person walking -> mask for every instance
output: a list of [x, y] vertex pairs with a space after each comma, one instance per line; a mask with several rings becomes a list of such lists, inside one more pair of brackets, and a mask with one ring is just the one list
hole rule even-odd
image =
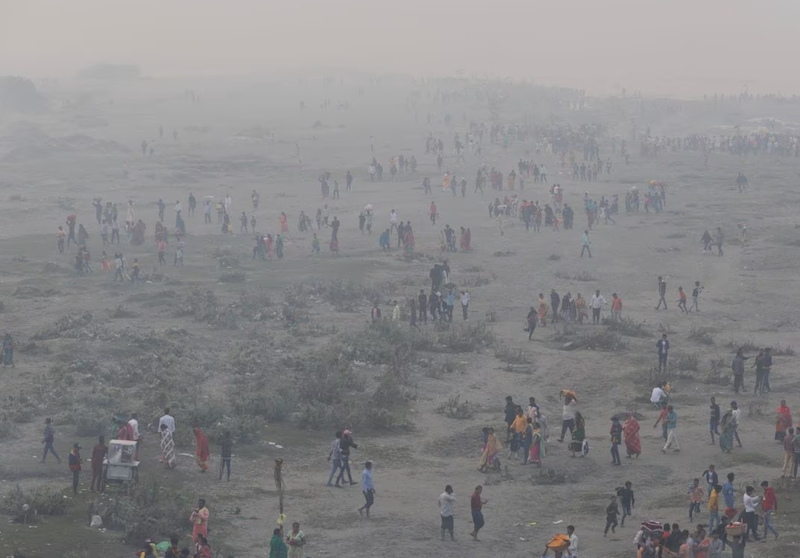
[[54, 456], [59, 464], [61, 463], [60, 457], [54, 448], [54, 429], [52, 425], [52, 419], [48, 417], [45, 421], [44, 436], [42, 442], [45, 445], [40, 463], [45, 463], [48, 452]]
[[231, 468], [232, 455], [233, 439], [230, 431], [224, 431], [221, 442], [220, 455], [219, 480], [222, 480], [223, 470], [226, 470], [226, 478], [227, 482], [230, 482]]
[[662, 453], [666, 453], [667, 449], [674, 448], [673, 452], [680, 452], [680, 447], [676, 435], [677, 419], [677, 415], [674, 410], [672, 405], [668, 405], [667, 408], [668, 413], [666, 417], [667, 439], [663, 448], [661, 449]]
[[635, 504], [635, 499], [634, 492], [632, 488], [632, 481], [626, 481], [624, 487], [617, 488], [617, 494], [620, 500], [622, 507], [622, 516], [620, 526], [624, 528], [624, 522], [626, 517], [632, 516], [632, 510]]
[[462, 311], [463, 320], [466, 321], [468, 320], [469, 309], [469, 305], [471, 298], [470, 293], [464, 289], [460, 294], [460, 299]]
[[454, 534], [454, 507], [456, 500], [453, 489], [451, 485], [447, 485], [444, 492], [438, 497], [438, 504], [441, 520], [441, 540], [445, 541], [445, 532], [449, 533], [450, 541], [455, 541]]
[[668, 353], [670, 346], [666, 333], [663, 333], [661, 339], [657, 341], [658, 365], [658, 369], [659, 373], [668, 371], [667, 370]]
[[692, 291], [692, 304], [688, 311], [689, 313], [693, 310], [698, 313], [700, 312], [699, 307], [699, 297], [703, 289], [704, 288], [700, 285], [700, 281], [695, 281], [693, 290]]
[[590, 306], [592, 309], [592, 313], [593, 325], [599, 325], [601, 317], [601, 312], [602, 306], [608, 304], [604, 297], [600, 294], [600, 290], [596, 290], [595, 294], [594, 294], [590, 300]]
[[781, 478], [785, 477], [793, 462], [794, 458], [794, 453], [793, 444], [795, 437], [795, 428], [789, 428], [786, 435], [784, 437], [782, 442], [784, 450], [784, 455]]
[[370, 516], [370, 509], [374, 503], [375, 490], [372, 469], [372, 461], [367, 460], [365, 463], [361, 478], [362, 491], [365, 498], [365, 504], [357, 510], [361, 516], [365, 515], [368, 520]]
[[747, 527], [744, 537], [745, 540], [749, 540], [749, 537], [752, 532], [754, 542], [759, 540], [758, 531], [758, 517], [756, 514], [756, 508], [761, 500], [761, 496], [754, 496], [754, 488], [751, 486], [747, 486], [743, 498], [744, 509], [743, 520]]
[[73, 475], [72, 482], [73, 494], [77, 495], [80, 478], [80, 474], [82, 461], [80, 453], [81, 447], [79, 444], [75, 443], [72, 450], [69, 455], [69, 467]]
[[610, 430], [611, 442], [611, 446], [612, 464], [617, 466], [621, 465], [621, 462], [618, 448], [621, 443], [622, 433], [622, 427], [617, 416], [612, 417], [612, 425]]
[[744, 370], [744, 363], [749, 357], [745, 357], [743, 354], [743, 349], [739, 348], [731, 363], [731, 367], [734, 377], [734, 391], [738, 394], [740, 389], [745, 389], [743, 380]]
[[[331, 446], [327, 460], [331, 463], [331, 467], [329, 477], [325, 485], [329, 487], [333, 486], [333, 479], [336, 474], [341, 468], [341, 455], [340, 440], [342, 436], [342, 432], [338, 430], [335, 434], [335, 438], [331, 445]], [[337, 480], [336, 487], [341, 487]]]
[[591, 243], [588, 230], [585, 230], [583, 234], [582, 241], [582, 248], [580, 256], [582, 258], [585, 252], [588, 253], [589, 258], [592, 258], [591, 247]]
[[715, 445], [715, 440], [714, 438], [715, 434], [720, 437], [720, 433], [718, 429], [720, 423], [721, 415], [720, 406], [716, 404], [715, 397], [711, 397], [710, 404], [710, 428], [711, 440], [710, 445]]
[[479, 541], [478, 536], [479, 531], [485, 524], [482, 508], [488, 501], [482, 498], [482, 485], [477, 485], [471, 497], [471, 502], [470, 500], [473, 526], [473, 530], [470, 534], [474, 541]]
[[722, 490], [722, 485], [716, 484], [710, 492], [707, 504], [707, 508], [709, 513], [709, 518], [708, 527], [709, 533], [713, 533], [716, 525], [717, 527], [720, 523], [719, 510], [719, 495]]
[[767, 535], [767, 531], [771, 531], [777, 540], [779, 534], [772, 524], [771, 518], [773, 513], [778, 511], [778, 504], [774, 489], [770, 487], [768, 481], [765, 480], [760, 484], [764, 491], [762, 506], [764, 513], [764, 539]]
[[616, 496], [613, 496], [609, 504], [606, 509], [607, 518], [606, 519], [606, 524], [604, 532], [604, 538], [607, 534], [610, 527], [612, 533], [615, 533], [615, 529], [617, 525], [617, 516], [619, 515], [619, 511]]
[[661, 275], [658, 278], [658, 287], [659, 299], [657, 307], [654, 309], [658, 310], [660, 309], [662, 302], [666, 311], [667, 305], [665, 298], [667, 287], [666, 282]]

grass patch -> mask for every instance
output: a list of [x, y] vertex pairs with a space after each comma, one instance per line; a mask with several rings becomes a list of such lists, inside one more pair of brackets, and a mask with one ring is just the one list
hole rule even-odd
[[474, 410], [474, 405], [465, 399], [462, 402], [460, 394], [456, 394], [449, 397], [447, 401], [443, 403], [436, 408], [436, 412], [449, 418], [458, 419], [467, 419], [472, 418]]
[[645, 322], [637, 322], [629, 318], [624, 318], [620, 320], [616, 320], [608, 318], [603, 318], [602, 324], [608, 327], [609, 331], [611, 331], [627, 337], [644, 338], [648, 338], [653, 336], [652, 332], [645, 329]]
[[699, 359], [697, 355], [689, 354], [681, 354], [676, 358], [672, 358], [670, 365], [671, 369], [682, 372], [689, 371], [698, 371], [699, 365]]
[[557, 469], [550, 467], [540, 469], [535, 473], [530, 476], [530, 482], [535, 485], [553, 485], [570, 484], [576, 482], [577, 478], [573, 473], [563, 468]]
[[15, 523], [37, 523], [42, 516], [52, 516], [66, 514], [72, 501], [65, 499], [62, 491], [47, 487], [40, 487], [27, 491], [16, 485], [12, 491], [5, 495], [0, 503], [0, 509], [5, 514], [10, 516]]
[[692, 324], [690, 331], [687, 337], [690, 340], [700, 344], [709, 346], [714, 345], [715, 342], [712, 330], [703, 327], [699, 327], [694, 324]]
[[524, 349], [517, 347], [513, 347], [501, 342], [496, 345], [494, 352], [495, 358], [507, 364], [530, 364], [531, 360], [525, 353]]

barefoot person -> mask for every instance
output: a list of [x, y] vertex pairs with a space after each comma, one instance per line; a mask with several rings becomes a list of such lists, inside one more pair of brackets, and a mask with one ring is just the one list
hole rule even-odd
[[482, 485], [477, 485], [471, 497], [471, 507], [472, 519], [474, 528], [470, 535], [475, 541], [479, 541], [478, 537], [478, 533], [485, 524], [482, 508], [487, 502], [487, 500], [481, 498], [482, 490]]
[[445, 541], [445, 532], [449, 533], [450, 539], [451, 541], [455, 541], [454, 534], [454, 507], [456, 500], [453, 489], [451, 485], [447, 485], [444, 492], [438, 497], [438, 504], [441, 520], [441, 540]]
[[193, 429], [195, 435], [196, 445], [196, 461], [198, 465], [203, 473], [209, 469], [208, 462], [210, 455], [209, 441], [205, 433], [201, 430], [199, 426], [195, 426]]

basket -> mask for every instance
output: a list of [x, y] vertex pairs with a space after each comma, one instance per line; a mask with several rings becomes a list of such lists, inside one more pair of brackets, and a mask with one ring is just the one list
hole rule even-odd
[[726, 533], [730, 536], [741, 536], [745, 534], [746, 528], [745, 524], [738, 522], [729, 524], [726, 528]]

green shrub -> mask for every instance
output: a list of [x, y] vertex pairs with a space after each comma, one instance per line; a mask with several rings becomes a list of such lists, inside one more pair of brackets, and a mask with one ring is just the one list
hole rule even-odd
[[3, 497], [0, 507], [4, 513], [12, 517], [12, 521], [19, 522], [36, 523], [39, 516], [52, 516], [65, 514], [69, 508], [71, 501], [65, 498], [61, 491], [46, 487], [38, 487], [29, 491], [23, 490], [18, 484], [14, 489]]

